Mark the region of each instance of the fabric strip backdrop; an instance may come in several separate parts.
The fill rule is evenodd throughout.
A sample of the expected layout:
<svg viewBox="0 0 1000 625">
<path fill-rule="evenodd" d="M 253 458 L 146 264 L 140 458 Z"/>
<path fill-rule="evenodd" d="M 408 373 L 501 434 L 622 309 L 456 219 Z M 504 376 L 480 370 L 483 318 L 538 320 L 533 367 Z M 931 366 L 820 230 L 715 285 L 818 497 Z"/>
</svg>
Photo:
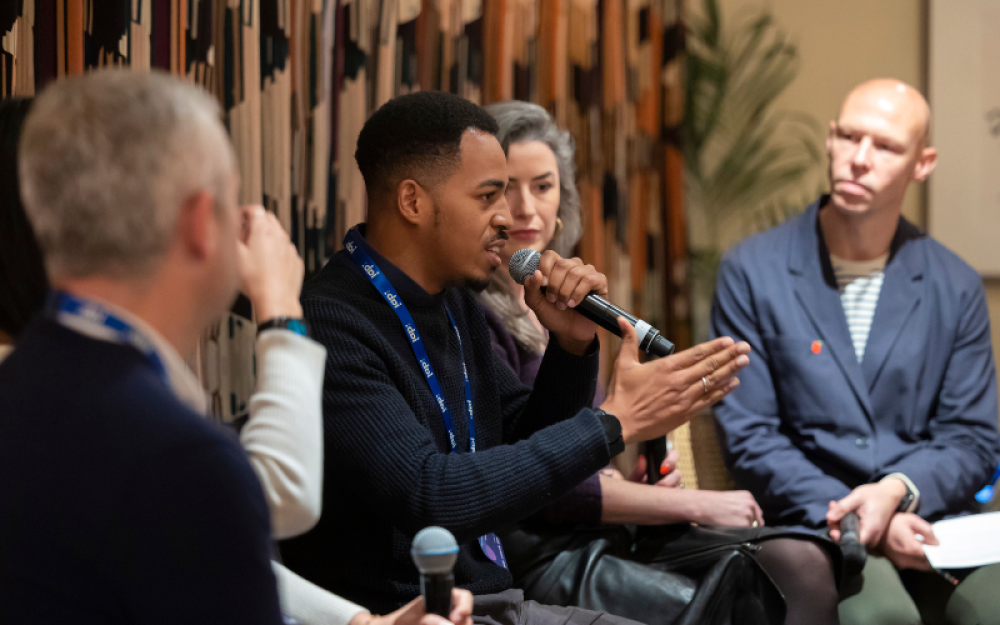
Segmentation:
<svg viewBox="0 0 1000 625">
<path fill-rule="evenodd" d="M 262 204 L 277 215 L 304 257 L 308 274 L 315 273 L 338 246 L 348 228 L 365 219 L 364 185 L 353 158 L 356 137 L 368 116 L 389 98 L 421 89 L 441 89 L 483 104 L 516 98 L 543 104 L 577 140 L 576 165 L 586 230 L 577 252 L 609 276 L 611 298 L 663 330 L 681 349 L 690 344 L 687 293 L 683 166 L 678 143 L 683 110 L 684 0 L 7 0 L 0 11 L 2 97 L 31 95 L 53 80 L 110 65 L 141 71 L 158 68 L 206 88 L 221 102 L 241 172 L 240 202 Z M 245 301 L 207 333 L 195 365 L 210 394 L 214 414 L 229 420 L 244 414 L 253 385 L 253 323 Z M 603 371 L 609 373 L 618 342 L 604 335 Z"/>
</svg>

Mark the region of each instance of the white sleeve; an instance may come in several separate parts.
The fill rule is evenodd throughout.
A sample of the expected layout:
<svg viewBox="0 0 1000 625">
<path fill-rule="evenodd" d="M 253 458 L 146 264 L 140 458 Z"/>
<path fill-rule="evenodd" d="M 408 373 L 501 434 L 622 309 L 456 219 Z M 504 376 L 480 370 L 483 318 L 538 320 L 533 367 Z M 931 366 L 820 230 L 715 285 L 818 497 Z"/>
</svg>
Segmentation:
<svg viewBox="0 0 1000 625">
<path fill-rule="evenodd" d="M 249 418 L 242 430 L 240 440 L 261 483 L 272 517 L 272 534 L 278 540 L 306 532 L 315 525 L 321 515 L 323 460 L 322 395 L 326 349 L 316 342 L 287 330 L 276 329 L 263 332 L 257 340 L 257 358 L 258 386 L 249 403 Z"/>
<path fill-rule="evenodd" d="M 325 590 L 300 577 L 279 563 L 271 561 L 277 580 L 282 613 L 294 618 L 303 625 L 347 625 L 356 614 L 368 611 L 357 605 Z"/>
</svg>

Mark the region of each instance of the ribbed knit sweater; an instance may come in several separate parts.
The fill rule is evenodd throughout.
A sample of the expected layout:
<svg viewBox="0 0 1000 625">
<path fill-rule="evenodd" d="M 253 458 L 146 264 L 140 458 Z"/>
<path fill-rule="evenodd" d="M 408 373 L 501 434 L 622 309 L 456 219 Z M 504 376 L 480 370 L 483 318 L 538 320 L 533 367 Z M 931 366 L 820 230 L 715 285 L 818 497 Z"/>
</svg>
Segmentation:
<svg viewBox="0 0 1000 625">
<path fill-rule="evenodd" d="M 610 458 L 604 426 L 589 407 L 595 391 L 598 362 L 596 345 L 586 356 L 573 356 L 551 341 L 539 370 L 534 393 L 517 379 L 508 367 L 496 359 L 481 309 L 471 291 L 457 287 L 432 296 L 369 246 L 367 250 L 400 295 L 414 319 L 454 420 L 460 453 L 452 454 L 442 416 L 398 317 L 343 250 L 303 290 L 303 306 L 315 336 L 328 350 L 324 389 L 325 502 L 340 513 L 323 516 L 312 532 L 281 543 L 285 565 L 313 582 L 377 612 L 388 612 L 419 594 L 419 577 L 409 554 L 413 536 L 425 526 L 440 525 L 452 531 L 461 547 L 454 571 L 457 584 L 479 595 L 500 592 L 512 586 L 511 575 L 483 555 L 476 538 L 521 520 L 562 495 L 607 464 Z M 457 321 L 472 389 L 478 452 L 470 455 L 459 342 L 448 320 L 446 306 Z"/>
</svg>

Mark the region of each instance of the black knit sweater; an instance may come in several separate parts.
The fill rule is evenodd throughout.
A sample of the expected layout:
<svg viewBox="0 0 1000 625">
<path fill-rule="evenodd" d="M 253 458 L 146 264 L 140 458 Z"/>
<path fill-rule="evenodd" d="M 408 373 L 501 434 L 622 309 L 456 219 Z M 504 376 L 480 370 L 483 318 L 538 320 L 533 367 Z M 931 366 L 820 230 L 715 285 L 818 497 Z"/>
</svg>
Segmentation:
<svg viewBox="0 0 1000 625">
<path fill-rule="evenodd" d="M 486 559 L 476 537 L 520 521 L 574 487 L 610 461 L 603 423 L 589 407 L 595 390 L 598 361 L 596 345 L 586 357 L 571 356 L 552 340 L 539 371 L 534 392 L 519 382 L 507 366 L 496 360 L 482 312 L 469 289 L 450 289 L 432 296 L 371 248 L 366 249 L 395 287 L 415 321 L 455 422 L 459 453 L 452 454 L 442 416 L 396 314 L 343 250 L 304 289 L 302 304 L 315 336 L 328 350 L 323 403 L 325 451 L 324 512 L 317 526 L 305 535 L 281 543 L 281 552 L 286 565 L 313 582 L 377 612 L 391 611 L 419 594 L 419 577 L 409 553 L 413 536 L 425 526 L 439 525 L 451 530 L 462 548 L 454 571 L 457 584 L 477 594 L 499 593 L 512 585 L 510 573 Z M 472 388 L 478 451 L 470 455 L 459 345 L 446 313 L 446 306 L 457 320 Z"/>
</svg>

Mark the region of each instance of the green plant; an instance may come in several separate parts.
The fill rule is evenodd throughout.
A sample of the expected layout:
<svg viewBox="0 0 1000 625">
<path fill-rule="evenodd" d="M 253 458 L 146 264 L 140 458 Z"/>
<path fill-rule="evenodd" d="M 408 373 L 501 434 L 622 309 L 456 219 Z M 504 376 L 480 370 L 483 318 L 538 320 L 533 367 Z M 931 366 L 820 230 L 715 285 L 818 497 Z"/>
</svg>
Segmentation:
<svg viewBox="0 0 1000 625">
<path fill-rule="evenodd" d="M 821 125 L 807 114 L 775 110 L 775 101 L 798 74 L 798 50 L 767 10 L 761 7 L 749 7 L 734 14 L 730 23 L 724 24 L 718 0 L 704 0 L 702 15 L 693 17 L 687 30 L 687 75 L 685 117 L 682 129 L 687 179 L 687 202 L 693 230 L 691 234 L 690 275 L 696 301 L 710 299 L 719 262 L 725 249 L 738 239 L 779 223 L 815 198 L 802 193 L 801 186 L 807 174 L 815 173 L 823 157 Z"/>
</svg>

